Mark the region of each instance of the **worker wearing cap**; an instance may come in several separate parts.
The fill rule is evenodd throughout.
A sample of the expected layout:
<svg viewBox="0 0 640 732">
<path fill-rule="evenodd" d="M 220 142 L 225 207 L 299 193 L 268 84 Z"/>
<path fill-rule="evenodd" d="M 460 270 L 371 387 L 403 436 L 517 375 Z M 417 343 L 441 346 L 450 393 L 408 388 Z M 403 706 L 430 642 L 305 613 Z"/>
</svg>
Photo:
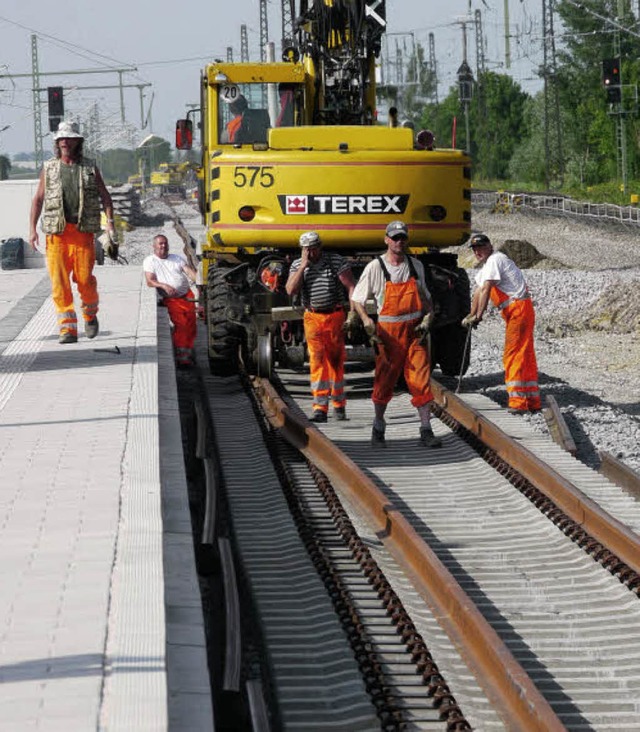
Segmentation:
<svg viewBox="0 0 640 732">
<path fill-rule="evenodd" d="M 476 290 L 473 295 L 470 313 L 461 322 L 467 327 L 476 327 L 481 321 L 490 301 L 500 310 L 506 326 L 503 360 L 508 398 L 508 408 L 511 413 L 535 412 L 540 410 L 541 404 L 534 341 L 535 312 L 529 291 L 522 272 L 512 260 L 502 252 L 494 251 L 490 240 L 484 233 L 472 234 L 469 244 L 478 262 L 482 265 L 476 276 Z"/>
<path fill-rule="evenodd" d="M 326 422 L 331 399 L 337 420 L 346 420 L 346 400 L 344 388 L 345 336 L 345 314 L 344 289 L 350 299 L 355 285 L 349 262 L 339 254 L 323 252 L 320 236 L 314 231 L 302 233 L 299 240 L 302 251 L 301 257 L 293 261 L 286 286 L 287 295 L 294 296 L 300 293 L 304 309 L 304 329 L 309 355 L 311 390 L 313 398 L 313 411 L 310 420 L 316 422 Z M 348 319 L 351 324 L 356 314 L 350 313 Z"/>
<path fill-rule="evenodd" d="M 411 404 L 417 408 L 420 419 L 420 443 L 428 447 L 441 447 L 441 440 L 434 435 L 430 420 L 430 404 L 434 397 L 430 387 L 430 356 L 425 341 L 433 320 L 431 297 L 426 285 L 423 264 L 405 252 L 408 242 L 408 228 L 403 221 L 391 221 L 386 228 L 385 235 L 386 253 L 373 259 L 365 268 L 352 295 L 353 304 L 363 323 L 366 331 L 377 346 L 374 386 L 372 396 L 375 413 L 371 439 L 374 446 L 385 446 L 385 412 L 399 377 L 403 372 L 411 397 Z M 366 301 L 373 296 L 376 302 L 378 315 L 377 327 L 365 310 Z"/>
<path fill-rule="evenodd" d="M 30 215 L 30 243 L 36 251 L 39 241 L 36 225 L 42 212 L 41 226 L 46 235 L 46 260 L 52 286 L 52 295 L 58 318 L 60 344 L 77 343 L 77 316 L 75 311 L 71 281 L 76 283 L 81 299 L 85 332 L 88 338 L 94 338 L 98 333 L 99 326 L 97 317 L 99 301 L 96 278 L 93 274 L 95 259 L 94 234 L 101 230 L 100 209 L 101 202 L 107 219 L 106 228 L 110 241 L 108 253 L 113 260 L 117 258 L 112 201 L 99 171 L 94 162 L 83 156 L 83 138 L 76 123 L 61 121 L 54 136 L 54 158 L 45 162 L 32 203 Z"/>
</svg>

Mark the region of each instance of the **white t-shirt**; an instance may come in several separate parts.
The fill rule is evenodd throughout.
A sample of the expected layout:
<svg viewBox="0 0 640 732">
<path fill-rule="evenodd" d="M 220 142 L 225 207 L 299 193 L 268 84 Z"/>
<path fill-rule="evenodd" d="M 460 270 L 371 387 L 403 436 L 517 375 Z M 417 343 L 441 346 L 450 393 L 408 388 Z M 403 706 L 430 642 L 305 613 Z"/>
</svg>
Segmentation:
<svg viewBox="0 0 640 732">
<path fill-rule="evenodd" d="M 476 284 L 479 288 L 488 280 L 497 281 L 497 287 L 509 297 L 518 298 L 524 298 L 528 292 L 527 284 L 521 271 L 513 261 L 502 252 L 496 251 L 491 254 L 477 273 L 475 279 Z"/>
<path fill-rule="evenodd" d="M 367 264 L 360 277 L 352 295 L 353 300 L 364 306 L 367 300 L 371 297 L 375 299 L 378 312 L 380 312 L 384 303 L 386 281 L 384 273 L 377 258 Z M 391 282 L 395 284 L 405 282 L 412 276 L 406 257 L 400 265 L 392 265 L 383 257 L 385 267 L 389 273 Z M 418 280 L 418 286 L 426 295 L 431 300 L 431 296 L 426 286 L 424 267 L 420 261 L 412 257 L 412 261 Z"/>
<path fill-rule="evenodd" d="M 176 290 L 176 296 L 183 296 L 190 288 L 190 282 L 184 271 L 187 261 L 182 256 L 175 254 L 168 254 L 166 259 L 159 258 L 154 254 L 145 257 L 143 264 L 143 271 L 155 274 L 158 282 L 169 285 Z"/>
</svg>

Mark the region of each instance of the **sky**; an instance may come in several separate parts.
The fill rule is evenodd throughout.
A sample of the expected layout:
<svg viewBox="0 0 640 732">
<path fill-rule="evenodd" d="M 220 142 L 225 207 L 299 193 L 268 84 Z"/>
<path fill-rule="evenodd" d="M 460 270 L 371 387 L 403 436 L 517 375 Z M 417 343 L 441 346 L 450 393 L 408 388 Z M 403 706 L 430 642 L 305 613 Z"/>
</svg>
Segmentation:
<svg viewBox="0 0 640 732">
<path fill-rule="evenodd" d="M 36 46 L 41 87 L 64 86 L 65 114 L 85 118 L 91 113 L 97 115 L 103 128 L 110 130 L 114 147 L 138 144 L 151 132 L 173 142 L 176 119 L 183 118 L 189 105 L 198 103 L 200 71 L 209 60 L 227 57 L 227 47 L 232 46 L 235 61 L 240 59 L 240 26 L 247 25 L 250 59 L 259 59 L 259 0 L 188 0 L 182 3 L 151 4 L 148 0 L 110 0 L 101 4 L 91 0 L 66 0 L 55 4 L 39 0 L 4 0 L 0 5 L 0 154 L 10 155 L 34 149 L 32 70 L 32 36 L 37 36 Z M 429 34 L 433 32 L 441 98 L 456 81 L 456 73 L 463 59 L 463 21 L 481 10 L 487 69 L 510 74 L 531 94 L 541 88 L 536 72 L 542 61 L 541 0 L 509 0 L 510 68 L 505 67 L 505 0 L 387 0 L 387 41 L 394 51 L 396 43 L 408 48 L 414 41 L 428 47 Z M 281 31 L 280 0 L 269 0 L 269 36 L 279 51 Z M 475 74 L 476 58 L 474 28 L 467 25 L 467 59 Z M 41 94 L 45 158 L 51 149 L 46 110 L 46 92 Z M 120 76 L 116 69 L 121 69 L 124 88 L 125 125 L 121 122 L 120 92 L 117 88 Z M 59 73 L 91 70 L 99 73 Z"/>
</svg>

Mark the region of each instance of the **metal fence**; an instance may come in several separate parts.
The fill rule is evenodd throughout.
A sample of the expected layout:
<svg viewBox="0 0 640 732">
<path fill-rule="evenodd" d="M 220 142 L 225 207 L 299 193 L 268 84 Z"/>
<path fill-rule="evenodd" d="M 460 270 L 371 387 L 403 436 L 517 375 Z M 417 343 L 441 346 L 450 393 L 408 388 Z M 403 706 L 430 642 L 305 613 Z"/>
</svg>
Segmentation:
<svg viewBox="0 0 640 732">
<path fill-rule="evenodd" d="M 514 193 L 503 191 L 472 191 L 472 205 L 479 208 L 488 208 L 497 213 L 511 213 L 518 212 L 542 215 L 562 216 L 604 223 L 613 223 L 629 226 L 640 226 L 640 207 L 632 205 L 620 206 L 612 204 L 583 202 L 562 196 L 545 194 Z"/>
</svg>

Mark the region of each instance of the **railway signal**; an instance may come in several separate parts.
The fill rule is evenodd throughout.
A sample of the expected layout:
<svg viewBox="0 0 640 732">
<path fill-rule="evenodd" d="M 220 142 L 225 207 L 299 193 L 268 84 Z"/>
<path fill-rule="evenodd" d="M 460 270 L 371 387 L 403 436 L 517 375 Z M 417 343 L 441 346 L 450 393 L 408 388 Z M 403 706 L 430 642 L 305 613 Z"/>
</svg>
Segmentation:
<svg viewBox="0 0 640 732">
<path fill-rule="evenodd" d="M 602 64 L 603 68 L 603 83 L 605 87 L 607 95 L 607 99 L 609 103 L 619 103 L 621 99 L 620 59 L 620 57 L 603 60 Z"/>
<path fill-rule="evenodd" d="M 58 128 L 59 123 L 61 122 L 64 116 L 64 102 L 63 87 L 59 86 L 47 87 L 48 99 L 49 130 L 54 133 Z"/>
</svg>

